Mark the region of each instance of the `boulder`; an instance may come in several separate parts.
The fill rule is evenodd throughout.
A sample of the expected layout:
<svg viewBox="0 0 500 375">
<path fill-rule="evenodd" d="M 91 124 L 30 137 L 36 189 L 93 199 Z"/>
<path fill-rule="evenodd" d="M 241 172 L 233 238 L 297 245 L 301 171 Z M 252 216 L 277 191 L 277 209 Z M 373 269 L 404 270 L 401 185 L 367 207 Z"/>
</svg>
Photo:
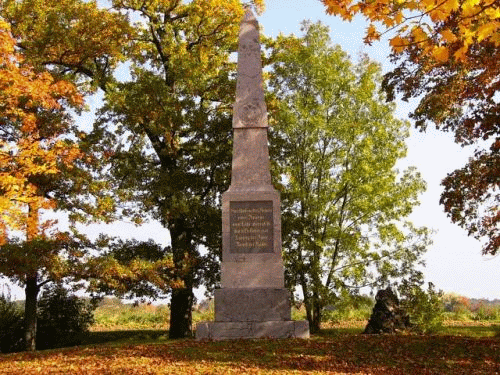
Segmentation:
<svg viewBox="0 0 500 375">
<path fill-rule="evenodd" d="M 370 318 L 364 332 L 362 333 L 369 334 L 393 333 L 411 328 L 410 319 L 408 315 L 400 305 L 399 300 L 397 296 L 390 287 L 383 290 L 379 290 L 376 295 L 376 303 L 374 307 Z"/>
</svg>

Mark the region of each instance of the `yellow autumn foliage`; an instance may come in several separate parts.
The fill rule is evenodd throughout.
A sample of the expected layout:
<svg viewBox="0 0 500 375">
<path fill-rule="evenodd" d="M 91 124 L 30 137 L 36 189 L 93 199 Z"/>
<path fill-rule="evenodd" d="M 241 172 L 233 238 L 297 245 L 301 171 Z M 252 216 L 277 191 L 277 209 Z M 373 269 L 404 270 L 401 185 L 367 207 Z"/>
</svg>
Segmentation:
<svg viewBox="0 0 500 375">
<path fill-rule="evenodd" d="M 60 98 L 76 105 L 82 105 L 82 99 L 72 83 L 61 81 L 56 82 L 48 72 L 35 73 L 32 67 L 24 63 L 23 57 L 15 49 L 15 41 L 10 32 L 10 26 L 0 18 L 0 111 L 2 115 L 0 120 L 4 136 L 0 140 L 0 206 L 0 243 L 5 243 L 9 228 L 25 230 L 36 225 L 30 222 L 36 219 L 26 217 L 26 208 L 36 211 L 54 206 L 41 192 L 39 187 L 33 182 L 37 177 L 54 175 L 59 172 L 58 163 L 70 164 L 81 155 L 78 146 L 66 144 L 59 139 L 61 131 L 57 129 L 57 124 L 46 124 L 37 116 L 42 111 L 61 111 Z M 38 234 L 32 232 L 32 237 Z"/>
<path fill-rule="evenodd" d="M 349 21 L 355 15 L 360 13 L 364 15 L 369 23 L 365 39 L 369 43 L 377 39 L 386 30 L 393 27 L 394 35 L 390 42 L 393 54 L 400 54 L 417 44 L 422 53 L 429 54 L 435 58 L 435 63 L 442 63 L 451 58 L 462 63 L 469 50 L 476 44 L 484 42 L 490 43 L 496 47 L 500 47 L 500 39 L 498 35 L 500 12 L 500 5 L 497 1 L 485 0 L 421 0 L 417 1 L 399 0 L 377 0 L 373 1 L 363 0 L 321 0 L 326 7 L 327 13 L 339 16 Z M 442 28 L 443 23 L 453 18 L 455 31 L 448 28 Z M 400 43 L 411 37 L 411 43 Z"/>
</svg>

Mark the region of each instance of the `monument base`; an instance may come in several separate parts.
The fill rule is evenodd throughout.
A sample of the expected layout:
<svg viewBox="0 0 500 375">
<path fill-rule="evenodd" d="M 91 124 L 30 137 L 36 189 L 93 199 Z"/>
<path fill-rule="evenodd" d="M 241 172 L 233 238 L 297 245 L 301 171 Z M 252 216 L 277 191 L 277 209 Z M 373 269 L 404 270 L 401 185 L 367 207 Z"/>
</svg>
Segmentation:
<svg viewBox="0 0 500 375">
<path fill-rule="evenodd" d="M 223 340 L 246 339 L 271 338 L 309 338 L 309 326 L 308 321 L 269 321 L 265 322 L 201 322 L 197 324 L 196 331 L 196 340 Z"/>
<path fill-rule="evenodd" d="M 215 322 L 256 322 L 279 321 L 291 321 L 291 310 L 289 298 L 289 291 L 285 288 L 224 288 L 220 289 L 216 289 L 214 294 Z"/>
</svg>

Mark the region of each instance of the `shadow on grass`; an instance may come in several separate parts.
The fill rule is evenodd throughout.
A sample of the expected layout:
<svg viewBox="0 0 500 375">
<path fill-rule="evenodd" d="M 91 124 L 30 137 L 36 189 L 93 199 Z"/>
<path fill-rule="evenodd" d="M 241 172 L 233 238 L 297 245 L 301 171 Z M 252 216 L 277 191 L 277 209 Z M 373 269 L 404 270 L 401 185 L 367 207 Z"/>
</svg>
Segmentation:
<svg viewBox="0 0 500 375">
<path fill-rule="evenodd" d="M 103 371 L 103 366 L 114 366 L 116 373 L 141 373 L 141 366 L 152 371 L 151 366 L 167 374 L 201 373 L 206 374 L 241 373 L 284 373 L 288 371 L 300 374 L 315 371 L 321 373 L 417 374 L 492 374 L 500 372 L 500 339 L 490 337 L 483 338 L 435 335 L 422 336 L 416 335 L 372 335 L 352 334 L 349 329 L 330 329 L 313 336 L 310 340 L 294 339 L 268 340 L 241 340 L 217 342 L 188 340 L 167 340 L 167 331 L 146 330 L 136 331 L 92 332 L 88 334 L 85 348 L 70 348 L 57 352 L 23 353 L 7 358 L 13 363 L 19 363 L 19 371 L 12 374 L 34 374 L 40 366 L 58 361 L 57 368 L 46 373 L 64 373 L 73 366 L 88 366 L 94 362 L 102 375 L 112 373 Z M 107 345 L 93 345 L 107 342 Z"/>
<path fill-rule="evenodd" d="M 153 343 L 157 342 L 160 343 L 168 340 L 168 330 L 119 330 L 115 331 L 96 331 L 84 333 L 78 336 L 79 345 L 113 344 L 132 343 Z"/>
</svg>

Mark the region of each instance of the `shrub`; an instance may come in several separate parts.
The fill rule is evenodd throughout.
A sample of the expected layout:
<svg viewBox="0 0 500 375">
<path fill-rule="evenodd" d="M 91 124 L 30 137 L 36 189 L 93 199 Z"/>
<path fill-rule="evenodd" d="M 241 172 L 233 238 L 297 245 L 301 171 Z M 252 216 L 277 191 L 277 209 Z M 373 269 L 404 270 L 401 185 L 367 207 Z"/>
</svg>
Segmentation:
<svg viewBox="0 0 500 375">
<path fill-rule="evenodd" d="M 350 295 L 340 299 L 335 304 L 326 307 L 323 312 L 322 321 L 326 322 L 337 323 L 344 321 L 359 321 L 368 320 L 371 314 L 374 303 L 373 299 L 367 296 L 357 295 Z"/>
<path fill-rule="evenodd" d="M 80 344 L 80 334 L 86 332 L 94 321 L 93 314 L 96 307 L 95 301 L 86 300 L 70 294 L 62 286 L 56 285 L 45 290 L 39 299 L 38 308 L 37 339 L 37 349 L 42 349 L 75 345 Z"/>
<path fill-rule="evenodd" d="M 215 314 L 214 309 L 214 300 L 212 299 L 207 299 L 203 301 L 194 309 L 193 314 L 193 321 L 197 323 L 197 322 L 206 321 L 213 321 L 214 319 Z"/>
<path fill-rule="evenodd" d="M 473 309 L 473 320 L 480 321 L 498 321 L 500 318 L 500 308 L 497 306 L 490 305 L 483 303 L 479 303 L 478 306 Z"/>
<path fill-rule="evenodd" d="M 95 327 L 103 327 L 121 330 L 122 329 L 157 329 L 166 326 L 169 322 L 170 312 L 168 307 L 164 305 L 157 306 L 150 304 L 139 303 L 141 304 L 126 304 L 102 305 L 97 308 L 95 315 Z"/>
<path fill-rule="evenodd" d="M 410 281 L 404 280 L 398 288 L 401 298 L 401 304 L 408 314 L 415 330 L 422 333 L 429 333 L 434 332 L 441 328 L 444 319 L 442 297 L 442 291 L 436 291 L 433 283 L 428 283 L 427 291 L 422 288 L 422 282 L 418 281 Z"/>
<path fill-rule="evenodd" d="M 11 300 L 9 295 L 2 294 L 0 297 L 0 352 L 5 353 L 19 351 L 23 349 L 24 329 L 24 313 L 22 308 L 17 304 Z"/>
</svg>

